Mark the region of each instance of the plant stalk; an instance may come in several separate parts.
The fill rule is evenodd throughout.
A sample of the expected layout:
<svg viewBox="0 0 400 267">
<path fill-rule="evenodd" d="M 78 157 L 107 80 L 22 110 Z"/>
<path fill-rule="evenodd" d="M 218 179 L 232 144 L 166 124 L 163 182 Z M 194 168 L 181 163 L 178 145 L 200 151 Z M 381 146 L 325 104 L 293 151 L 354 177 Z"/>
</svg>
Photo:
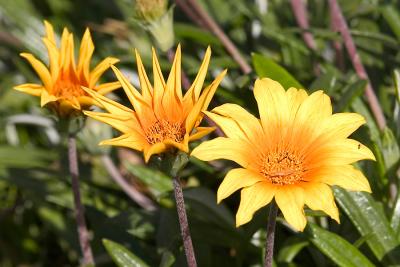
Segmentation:
<svg viewBox="0 0 400 267">
<path fill-rule="evenodd" d="M 197 265 L 193 246 L 189 228 L 185 207 L 182 189 L 179 176 L 174 176 L 173 181 L 174 191 L 176 203 L 177 210 L 182 238 L 187 261 L 189 267 L 197 267 Z"/>
<path fill-rule="evenodd" d="M 338 30 L 343 38 L 344 44 L 349 55 L 353 66 L 356 71 L 357 75 L 362 79 L 368 80 L 367 86 L 365 91 L 365 95 L 373 115 L 375 119 L 380 130 L 384 129 L 386 125 L 386 120 L 384 114 L 366 71 L 362 63 L 351 35 L 346 21 L 343 15 L 340 7 L 336 0 L 329 0 L 330 11 L 331 13 L 331 17 L 334 28 Z"/>
<path fill-rule="evenodd" d="M 274 240 L 276 223 L 276 219 L 278 211 L 278 209 L 277 205 L 274 200 L 273 200 L 270 205 L 270 209 L 268 217 L 267 230 L 266 250 L 265 257 L 265 262 L 264 266 L 267 267 L 271 267 L 272 265 L 273 260 Z"/>
<path fill-rule="evenodd" d="M 151 211 L 156 209 L 156 207 L 152 200 L 138 190 L 126 181 L 117 168 L 111 158 L 107 155 L 102 155 L 101 159 L 106 169 L 111 177 L 121 188 L 128 196 L 140 206 L 144 209 L 147 210 Z"/>
<path fill-rule="evenodd" d="M 84 215 L 84 208 L 82 204 L 79 186 L 79 172 L 77 154 L 76 143 L 76 139 L 75 134 L 68 134 L 68 148 L 69 170 L 72 181 L 72 188 L 74 200 L 75 210 L 74 212 L 77 225 L 79 240 L 80 245 L 83 257 L 82 263 L 85 267 L 87 265 L 94 266 L 94 262 L 92 250 L 90 244 L 89 235 Z"/>
</svg>

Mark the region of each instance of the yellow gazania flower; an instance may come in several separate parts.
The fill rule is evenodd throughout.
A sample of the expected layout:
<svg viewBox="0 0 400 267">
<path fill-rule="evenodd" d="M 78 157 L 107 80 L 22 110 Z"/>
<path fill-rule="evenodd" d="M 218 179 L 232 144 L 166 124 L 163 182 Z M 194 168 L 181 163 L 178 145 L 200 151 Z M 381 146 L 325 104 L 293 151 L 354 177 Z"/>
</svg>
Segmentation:
<svg viewBox="0 0 400 267">
<path fill-rule="evenodd" d="M 122 136 L 101 142 L 100 145 L 108 145 L 128 147 L 143 152 L 146 163 L 153 154 L 158 154 L 174 148 L 178 149 L 187 153 L 189 149 L 188 145 L 189 141 L 198 139 L 213 131 L 215 127 L 198 127 L 203 117 L 202 111 L 206 110 L 219 84 L 226 73 L 225 69 L 212 83 L 201 92 L 209 63 L 211 51 L 208 47 L 196 78 L 186 94 L 182 97 L 181 82 L 181 50 L 178 46 L 170 74 L 165 83 L 154 49 L 153 50 L 153 68 L 154 82 L 152 86 L 147 76 L 139 54 L 135 50 L 141 93 L 134 88 L 117 68 L 112 67 L 134 109 L 133 110 L 90 90 L 86 91 L 110 113 L 103 113 L 86 111 L 85 114 L 95 119 L 107 123 L 124 134 Z"/>
<path fill-rule="evenodd" d="M 290 88 L 286 92 L 279 83 L 270 79 L 260 79 L 255 82 L 254 92 L 261 119 L 255 117 L 236 104 L 225 104 L 205 113 L 223 130 L 227 137 L 220 137 L 203 143 L 194 149 L 191 155 L 202 160 L 228 159 L 236 162 L 242 167 L 229 171 L 218 189 L 217 198 L 219 202 L 241 188 L 241 201 L 236 217 L 236 225 L 239 226 L 250 221 L 257 210 L 271 202 L 274 197 L 287 222 L 297 230 L 302 231 L 307 223 L 303 208 L 306 204 L 310 209 L 323 211 L 339 223 L 339 216 L 330 185 L 337 185 L 347 189 L 371 192 L 369 184 L 364 175 L 350 164 L 363 159 L 375 159 L 371 151 L 360 143 L 347 137 L 365 122 L 363 117 L 355 113 L 342 113 L 332 114 L 332 106 L 329 97 L 320 90 L 308 96 L 305 90 Z"/>
<path fill-rule="evenodd" d="M 57 46 L 53 29 L 53 26 L 45 20 L 46 36 L 42 39 L 48 51 L 50 67 L 48 68 L 31 54 L 27 53 L 19 54 L 30 63 L 42 81 L 43 85 L 28 83 L 19 85 L 13 88 L 15 89 L 41 98 L 41 107 L 47 105 L 59 115 L 65 117 L 88 108 L 94 103 L 92 98 L 80 87 L 83 86 L 96 90 L 99 94 L 105 94 L 120 87 L 120 82 L 105 83 L 97 86 L 97 83 L 102 74 L 112 65 L 120 61 L 116 58 L 108 57 L 102 61 L 90 72 L 90 63 L 94 48 L 89 29 L 85 30 L 80 47 L 78 65 L 75 64 L 73 35 L 65 27 L 62 35 L 60 49 Z"/>
</svg>

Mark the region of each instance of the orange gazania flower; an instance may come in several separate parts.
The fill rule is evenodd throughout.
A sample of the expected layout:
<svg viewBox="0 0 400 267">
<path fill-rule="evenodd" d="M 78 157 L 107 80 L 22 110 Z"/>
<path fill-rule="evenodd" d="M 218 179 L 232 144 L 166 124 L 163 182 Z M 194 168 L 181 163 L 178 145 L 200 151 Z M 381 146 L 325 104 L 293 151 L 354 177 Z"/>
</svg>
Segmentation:
<svg viewBox="0 0 400 267">
<path fill-rule="evenodd" d="M 172 149 L 177 149 L 187 153 L 189 149 L 188 142 L 194 140 L 199 139 L 214 130 L 214 127 L 198 127 L 203 117 L 202 111 L 206 110 L 219 84 L 226 73 L 225 69 L 214 81 L 201 92 L 209 63 L 211 51 L 208 47 L 196 78 L 192 85 L 184 96 L 182 95 L 181 82 L 181 50 L 178 46 L 173 64 L 168 78 L 165 83 L 154 49 L 153 50 L 153 65 L 154 85 L 150 83 L 139 55 L 136 50 L 136 57 L 141 93 L 133 87 L 120 71 L 116 68 L 112 67 L 134 109 L 128 108 L 93 91 L 87 90 L 89 94 L 105 108 L 110 113 L 103 113 L 86 111 L 85 114 L 95 119 L 107 123 L 124 134 L 122 136 L 101 142 L 100 145 L 108 145 L 128 147 L 143 152 L 146 163 L 150 159 L 151 155 L 165 152 Z"/>
<path fill-rule="evenodd" d="M 42 39 L 49 53 L 49 69 L 31 54 L 27 53 L 21 53 L 21 56 L 27 59 L 37 73 L 43 84 L 35 84 L 29 83 L 18 85 L 14 89 L 36 96 L 41 97 L 41 107 L 46 105 L 57 113 L 60 117 L 66 117 L 72 114 L 78 113 L 82 110 L 87 109 L 94 104 L 93 100 L 80 86 L 84 86 L 92 89 L 96 91 L 100 94 L 105 94 L 120 87 L 120 82 L 105 83 L 97 86 L 97 83 L 102 74 L 113 64 L 117 63 L 119 59 L 108 57 L 102 61 L 90 72 L 90 63 L 94 49 L 94 47 L 89 30 L 87 28 L 82 39 L 79 54 L 78 65 L 75 64 L 73 35 L 65 27 L 62 35 L 60 49 L 57 46 L 53 29 L 53 26 L 45 20 L 46 36 Z"/>
<path fill-rule="evenodd" d="M 297 230 L 302 231 L 307 223 L 303 208 L 306 204 L 310 209 L 323 211 L 339 223 L 339 216 L 330 185 L 337 185 L 347 189 L 371 192 L 369 184 L 364 175 L 350 164 L 363 159 L 375 159 L 371 151 L 359 142 L 347 137 L 365 122 L 364 118 L 356 113 L 342 113 L 332 114 L 332 106 L 329 97 L 320 90 L 308 96 L 306 91 L 292 88 L 285 91 L 279 83 L 270 79 L 262 79 L 255 82 L 254 92 L 261 119 L 256 118 L 238 105 L 226 104 L 205 113 L 223 130 L 227 137 L 221 137 L 204 142 L 194 149 L 191 155 L 202 160 L 228 159 L 236 162 L 242 167 L 229 171 L 218 189 L 217 198 L 219 202 L 241 188 L 241 201 L 236 217 L 236 225 L 239 226 L 250 221 L 257 210 L 271 202 L 274 198 L 286 221 Z"/>
</svg>

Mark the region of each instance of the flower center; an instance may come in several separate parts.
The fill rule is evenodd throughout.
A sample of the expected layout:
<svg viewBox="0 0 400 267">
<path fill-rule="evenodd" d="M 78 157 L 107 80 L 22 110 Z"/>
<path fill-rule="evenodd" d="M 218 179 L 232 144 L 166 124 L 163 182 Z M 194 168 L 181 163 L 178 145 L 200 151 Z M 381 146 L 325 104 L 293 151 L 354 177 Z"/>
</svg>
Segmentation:
<svg viewBox="0 0 400 267">
<path fill-rule="evenodd" d="M 162 142 L 165 140 L 171 140 L 179 143 L 183 141 L 184 137 L 186 131 L 184 126 L 180 123 L 177 122 L 173 123 L 166 120 L 158 120 L 151 126 L 146 130 L 146 139 L 149 144 L 154 144 Z"/>
<path fill-rule="evenodd" d="M 81 88 L 81 84 L 79 82 L 76 78 L 71 80 L 72 79 L 65 78 L 64 80 L 61 76 L 56 82 L 54 88 L 53 94 L 58 97 L 69 99 L 76 97 L 83 96 L 87 95 L 85 91 Z"/>
<path fill-rule="evenodd" d="M 297 156 L 289 152 L 285 151 L 272 151 L 262 157 L 261 164 L 261 174 L 265 176 L 272 184 L 281 185 L 289 185 L 294 184 L 300 181 L 303 181 L 303 177 L 304 169 L 302 160 Z"/>
</svg>

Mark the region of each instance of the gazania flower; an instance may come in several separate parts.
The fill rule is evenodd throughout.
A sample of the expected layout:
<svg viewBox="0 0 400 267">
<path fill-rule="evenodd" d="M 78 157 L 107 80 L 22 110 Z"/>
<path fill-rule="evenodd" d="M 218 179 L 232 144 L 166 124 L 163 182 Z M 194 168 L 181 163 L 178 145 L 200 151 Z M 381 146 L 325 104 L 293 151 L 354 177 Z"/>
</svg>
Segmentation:
<svg viewBox="0 0 400 267">
<path fill-rule="evenodd" d="M 31 54 L 27 53 L 21 53 L 21 56 L 25 58 L 32 66 L 37 73 L 43 84 L 37 84 L 27 83 L 16 86 L 15 89 L 41 98 L 41 107 L 46 105 L 62 117 L 66 117 L 84 109 L 88 109 L 94 103 L 92 98 L 80 87 L 83 86 L 90 88 L 96 91 L 100 94 L 105 94 L 115 89 L 120 87 L 119 82 L 114 82 L 97 85 L 97 83 L 102 74 L 113 64 L 117 63 L 119 60 L 115 58 L 109 57 L 100 62 L 91 72 L 90 69 L 90 63 L 94 49 L 94 47 L 89 30 L 87 29 L 83 36 L 80 48 L 78 64 L 75 64 L 73 35 L 65 27 L 62 35 L 60 48 L 58 48 L 56 42 L 52 25 L 45 21 L 46 35 L 43 40 L 49 55 L 49 69 Z"/>
<path fill-rule="evenodd" d="M 110 113 L 103 113 L 86 111 L 85 114 L 95 119 L 106 123 L 123 133 L 122 136 L 101 142 L 101 145 L 123 146 L 144 152 L 145 161 L 147 162 L 153 154 L 158 154 L 173 149 L 189 152 L 188 142 L 194 140 L 199 139 L 214 130 L 214 127 L 198 127 L 203 117 L 202 111 L 206 110 L 219 84 L 227 72 L 224 71 L 208 86 L 201 92 L 209 63 L 211 52 L 208 47 L 196 78 L 189 90 L 182 97 L 181 82 L 181 50 L 179 45 L 168 79 L 165 83 L 155 52 L 153 48 L 153 66 L 154 84 L 150 83 L 139 55 L 136 50 L 136 57 L 141 93 L 131 85 L 124 75 L 117 68 L 112 67 L 134 109 L 128 108 L 93 91 L 87 90 L 89 94 L 103 106 Z"/>
<path fill-rule="evenodd" d="M 320 90 L 308 96 L 305 91 L 292 88 L 285 91 L 279 83 L 270 79 L 256 80 L 254 91 L 261 119 L 255 117 L 236 104 L 225 104 L 205 113 L 224 131 L 227 137 L 221 137 L 204 142 L 194 149 L 191 155 L 202 160 L 228 159 L 237 162 L 241 167 L 228 172 L 218 190 L 217 197 L 219 202 L 241 188 L 241 201 L 236 217 L 236 225 L 239 226 L 250 221 L 257 210 L 271 202 L 274 198 L 286 221 L 296 229 L 302 231 L 307 223 L 303 208 L 306 204 L 310 209 L 323 211 L 339 223 L 338 212 L 330 186 L 335 185 L 348 189 L 371 192 L 369 183 L 362 173 L 350 164 L 366 158 L 374 160 L 374 156 L 369 149 L 357 141 L 347 137 L 365 122 L 363 117 L 355 113 L 342 113 L 332 114 L 332 106 L 329 97 Z"/>
</svg>

